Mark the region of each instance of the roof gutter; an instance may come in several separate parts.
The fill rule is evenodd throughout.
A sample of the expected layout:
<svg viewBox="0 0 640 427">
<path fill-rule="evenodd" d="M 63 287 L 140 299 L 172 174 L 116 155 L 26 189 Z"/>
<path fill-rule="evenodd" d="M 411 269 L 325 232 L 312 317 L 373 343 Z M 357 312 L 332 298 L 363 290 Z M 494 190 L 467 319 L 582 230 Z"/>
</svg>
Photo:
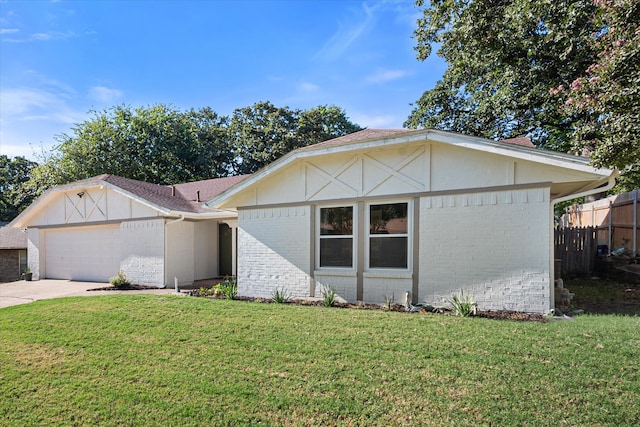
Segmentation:
<svg viewBox="0 0 640 427">
<path fill-rule="evenodd" d="M 180 214 L 180 217 L 177 219 L 166 222 L 165 225 L 167 225 L 167 226 L 175 223 L 184 221 L 185 220 L 185 216 L 184 214 Z"/>
<path fill-rule="evenodd" d="M 558 203 L 578 198 L 600 193 L 607 191 L 611 189 L 615 186 L 616 179 L 619 175 L 619 171 L 613 171 L 613 173 L 607 178 L 607 182 L 605 186 L 601 186 L 591 189 L 561 197 L 551 200 L 552 205 L 556 205 Z"/>
</svg>

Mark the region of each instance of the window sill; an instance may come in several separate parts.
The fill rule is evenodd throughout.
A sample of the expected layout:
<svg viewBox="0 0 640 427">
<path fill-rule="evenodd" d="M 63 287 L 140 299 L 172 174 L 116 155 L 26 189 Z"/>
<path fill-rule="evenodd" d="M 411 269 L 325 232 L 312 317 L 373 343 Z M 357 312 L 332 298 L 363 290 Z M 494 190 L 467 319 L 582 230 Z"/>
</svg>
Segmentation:
<svg viewBox="0 0 640 427">
<path fill-rule="evenodd" d="M 373 278 L 394 279 L 412 279 L 413 275 L 411 272 L 403 271 L 381 270 L 379 271 L 372 271 L 364 272 L 363 275 L 364 278 Z"/>
<path fill-rule="evenodd" d="M 327 270 L 324 269 L 320 270 L 315 270 L 314 273 L 315 276 L 322 276 L 343 277 L 356 277 L 357 275 L 356 271 L 352 270 L 327 269 Z"/>
</svg>

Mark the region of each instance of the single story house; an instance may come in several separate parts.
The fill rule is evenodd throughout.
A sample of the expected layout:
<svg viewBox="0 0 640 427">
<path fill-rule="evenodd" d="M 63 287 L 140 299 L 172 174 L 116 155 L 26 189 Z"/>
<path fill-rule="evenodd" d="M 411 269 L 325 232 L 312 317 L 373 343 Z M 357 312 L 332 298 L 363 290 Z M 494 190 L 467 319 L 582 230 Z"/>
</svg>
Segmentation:
<svg viewBox="0 0 640 427">
<path fill-rule="evenodd" d="M 52 188 L 44 193 L 11 223 L 12 227 L 27 228 L 29 261 L 34 280 L 45 278 L 105 282 L 122 270 L 131 282 L 142 285 L 162 287 L 173 287 L 177 278 L 179 285 L 190 284 L 197 280 L 235 273 L 236 214 L 202 207 L 204 202 L 246 177 L 240 176 L 202 181 L 169 186 L 162 186 L 111 175 L 101 175 L 92 178 Z"/>
<path fill-rule="evenodd" d="M 333 289 L 343 300 L 382 303 L 389 297 L 401 303 L 408 291 L 413 301 L 440 305 L 462 290 L 473 295 L 480 309 L 547 313 L 554 307 L 553 276 L 553 206 L 557 202 L 610 189 L 615 183 L 616 172 L 589 166 L 588 159 L 534 148 L 523 138 L 501 142 L 435 130 L 373 130 L 369 129 L 293 151 L 252 175 L 162 187 L 107 175 L 51 189 L 15 220 L 12 226 L 29 228 L 29 264 L 37 277 L 103 280 L 121 269 L 135 283 L 171 286 L 176 277 L 180 284 L 225 273 L 221 257 L 230 252 L 232 274 L 237 272 L 239 296 L 270 297 L 277 288 L 299 298 L 320 297 L 324 289 Z M 222 243 L 222 225 L 230 226 L 231 243 Z"/>
<path fill-rule="evenodd" d="M 27 235 L 21 230 L 6 226 L 6 223 L 0 225 L 0 282 L 7 282 L 19 280 L 27 265 Z"/>
</svg>

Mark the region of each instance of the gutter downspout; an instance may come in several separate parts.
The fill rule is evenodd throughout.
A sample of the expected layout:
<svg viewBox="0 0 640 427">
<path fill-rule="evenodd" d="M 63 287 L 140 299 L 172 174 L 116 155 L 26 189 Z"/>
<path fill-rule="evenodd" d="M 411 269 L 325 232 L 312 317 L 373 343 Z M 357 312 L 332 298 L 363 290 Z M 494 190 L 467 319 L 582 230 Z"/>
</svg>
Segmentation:
<svg viewBox="0 0 640 427">
<path fill-rule="evenodd" d="M 583 191 L 578 193 L 572 194 L 554 199 L 551 202 L 552 206 L 554 206 L 558 203 L 577 198 L 587 196 L 604 192 L 609 190 L 614 187 L 616 182 L 615 180 L 619 175 L 618 171 L 614 171 L 607 179 L 607 185 L 603 187 L 599 187 L 589 190 Z"/>
<path fill-rule="evenodd" d="M 619 171 L 614 171 L 607 179 L 607 185 L 561 197 L 551 200 L 550 207 L 550 227 L 551 229 L 549 234 L 550 238 L 550 260 L 550 296 L 550 305 L 552 312 L 555 311 L 555 280 L 551 277 L 554 277 L 555 261 L 554 216 L 556 204 L 561 202 L 604 192 L 609 190 L 615 186 L 616 179 L 619 175 Z"/>
<path fill-rule="evenodd" d="M 164 275 L 165 279 L 166 279 L 168 272 L 168 268 L 166 260 L 167 258 L 167 232 L 166 230 L 169 225 L 184 221 L 185 219 L 185 215 L 180 213 L 180 217 L 177 219 L 169 221 L 165 223 L 164 244 L 164 252 L 165 252 L 163 257 L 165 261 L 164 270 Z M 174 278 L 176 293 L 178 293 L 177 277 Z M 166 280 L 165 281 L 164 288 L 167 288 Z"/>
</svg>

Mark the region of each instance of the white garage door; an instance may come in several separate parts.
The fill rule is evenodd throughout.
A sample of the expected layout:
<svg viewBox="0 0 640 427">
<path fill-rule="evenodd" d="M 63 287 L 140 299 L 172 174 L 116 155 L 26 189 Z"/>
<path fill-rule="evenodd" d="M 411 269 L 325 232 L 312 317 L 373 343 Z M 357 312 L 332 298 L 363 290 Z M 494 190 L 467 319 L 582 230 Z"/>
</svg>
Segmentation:
<svg viewBox="0 0 640 427">
<path fill-rule="evenodd" d="M 120 229 L 118 224 L 114 226 L 66 228 L 58 230 L 46 230 L 46 278 L 55 279 L 64 279 L 86 281 L 108 282 L 109 278 L 116 275 L 120 267 Z"/>
</svg>

